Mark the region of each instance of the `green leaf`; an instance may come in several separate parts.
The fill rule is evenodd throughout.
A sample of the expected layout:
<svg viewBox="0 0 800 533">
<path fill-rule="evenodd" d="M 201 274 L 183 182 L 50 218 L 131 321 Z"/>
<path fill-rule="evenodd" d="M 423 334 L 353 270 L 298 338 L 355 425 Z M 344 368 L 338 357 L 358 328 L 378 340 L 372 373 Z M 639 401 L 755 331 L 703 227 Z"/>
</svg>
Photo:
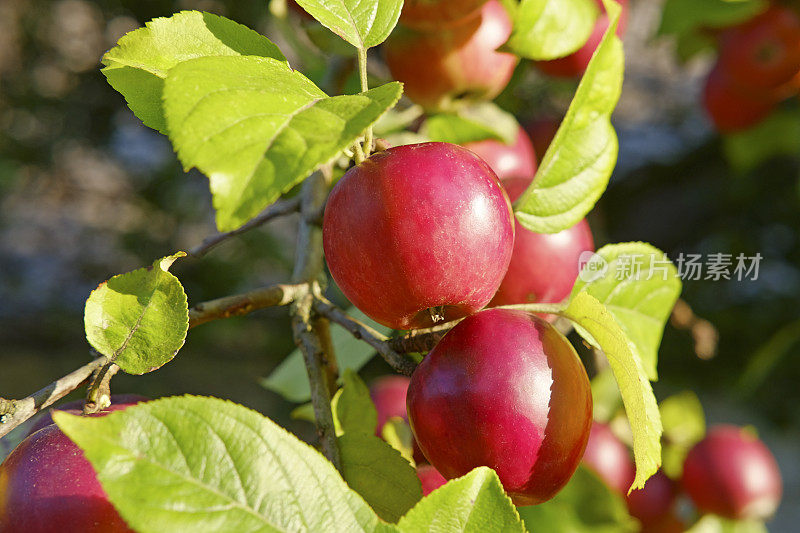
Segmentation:
<svg viewBox="0 0 800 533">
<path fill-rule="evenodd" d="M 381 431 L 381 438 L 401 454 L 404 458 L 410 462 L 414 463 L 413 455 L 414 437 L 409 425 L 406 421 L 399 417 L 391 417 L 385 423 Z"/>
<path fill-rule="evenodd" d="M 524 532 L 525 528 L 521 521 L 517 511 L 504 491 L 497 474 L 488 467 L 478 467 L 465 476 L 450 481 L 427 496 L 402 518 L 398 524 L 400 531 L 414 533 L 425 531 L 445 532 L 449 533 L 464 532 L 484 533 L 488 531 L 517 532 Z"/>
<path fill-rule="evenodd" d="M 762 522 L 752 521 L 736 521 L 710 514 L 703 516 L 700 520 L 687 530 L 687 533 L 766 533 L 769 531 Z"/>
<path fill-rule="evenodd" d="M 91 294 L 86 303 L 84 317 L 86 337 L 91 346 L 115 363 L 124 371 L 131 374 L 143 374 L 159 368 L 172 359 L 183 345 L 187 334 L 189 321 L 187 297 L 180 281 L 167 270 L 177 258 L 186 256 L 184 251 L 155 261 L 152 266 L 115 276 L 100 285 Z"/>
<path fill-rule="evenodd" d="M 699 31 L 706 28 L 721 28 L 743 22 L 764 10 L 768 3 L 767 0 L 667 0 L 664 5 L 658 35 L 682 35 Z"/>
<path fill-rule="evenodd" d="M 263 379 L 261 383 L 264 387 L 282 396 L 287 400 L 298 403 L 307 402 L 310 398 L 310 390 L 303 357 L 299 350 L 295 350 L 281 362 L 268 377 Z M 374 356 L 375 350 L 364 342 L 356 339 L 348 332 L 336 324 L 331 324 L 331 336 L 333 345 L 340 371 L 345 372 L 348 368 L 357 371 Z M 356 308 L 352 307 L 346 311 L 349 315 L 383 334 L 388 334 L 391 330 L 373 321 Z"/>
<path fill-rule="evenodd" d="M 126 522 L 138 532 L 219 531 L 375 531 L 381 528 L 379 519 L 356 493 L 350 490 L 331 464 L 315 450 L 255 411 L 219 399 L 185 396 L 148 402 L 99 418 L 75 416 L 57 410 L 52 417 L 62 430 L 82 449 L 94 468 L 105 491 Z"/>
<path fill-rule="evenodd" d="M 586 43 L 594 28 L 598 13 L 597 4 L 592 0 L 561 0 L 557 2 L 546 0 L 522 0 L 513 17 L 513 31 L 506 46 L 515 54 L 532 60 L 550 60 L 566 56 L 576 51 Z"/>
<path fill-rule="evenodd" d="M 779 110 L 771 114 L 767 119 L 755 126 L 744 131 L 724 136 L 724 150 L 730 164 L 737 172 L 744 173 L 755 168 L 762 163 L 774 157 L 782 155 L 796 156 L 800 154 L 800 109 L 793 109 Z"/>
<path fill-rule="evenodd" d="M 800 320 L 795 320 L 783 326 L 771 336 L 748 358 L 748 362 L 741 374 L 737 386 L 744 397 L 749 397 L 761 387 L 781 362 L 795 353 L 793 349 L 800 341 Z"/>
<path fill-rule="evenodd" d="M 353 369 L 347 368 L 344 372 L 344 385 L 334 398 L 332 405 L 334 417 L 334 421 L 341 433 L 359 432 L 371 435 L 375 434 L 377 423 L 377 411 L 371 399 L 369 390 L 364 382 Z"/>
<path fill-rule="evenodd" d="M 422 497 L 421 485 L 415 470 L 407 460 L 396 450 L 379 438 L 371 434 L 348 432 L 339 438 L 339 445 L 342 462 L 344 478 L 349 486 L 363 497 L 380 518 L 389 522 L 396 522 L 414 506 Z"/>
<path fill-rule="evenodd" d="M 579 292 L 573 296 L 568 306 L 562 314 L 575 323 L 576 331 L 589 342 L 600 349 L 605 353 L 618 384 L 632 432 L 636 474 L 632 489 L 642 488 L 646 480 L 657 471 L 661 463 L 661 443 L 662 425 L 656 401 L 650 384 L 632 343 L 609 310 L 593 296 L 586 292 Z"/>
<path fill-rule="evenodd" d="M 587 292 L 604 304 L 633 343 L 634 354 L 641 360 L 649 379 L 656 380 L 658 351 L 666 322 L 681 291 L 682 285 L 676 268 L 663 252 L 646 243 L 632 242 L 604 246 L 587 262 L 577 279 L 572 294 Z"/>
<path fill-rule="evenodd" d="M 404 0 L 297 0 L 297 3 L 323 25 L 355 47 L 364 50 L 381 44 L 389 35 L 397 23 Z"/>
<path fill-rule="evenodd" d="M 662 453 L 663 464 L 662 469 L 670 478 L 677 479 L 681 476 L 685 458 L 692 446 L 704 438 L 706 430 L 705 416 L 702 405 L 696 395 L 689 390 L 669 397 L 659 404 L 664 431 L 665 445 Z"/>
<path fill-rule="evenodd" d="M 638 531 L 638 522 L 629 515 L 626 503 L 622 496 L 609 488 L 602 480 L 587 468 L 579 466 L 569 483 L 550 501 L 538 505 L 517 508 L 529 530 L 538 533 L 620 533 Z"/>
<path fill-rule="evenodd" d="M 196 167 L 209 177 L 219 231 L 228 231 L 241 226 L 322 165 L 330 161 L 359 138 L 368 127 L 399 100 L 402 85 L 395 82 L 355 95 L 328 97 L 308 79 L 282 62 L 270 58 L 248 57 L 205 57 L 184 62 L 171 69 L 164 87 L 164 105 L 171 139 L 185 168 Z"/>
<path fill-rule="evenodd" d="M 490 102 L 484 102 L 461 108 L 457 113 L 444 113 L 429 117 L 420 129 L 420 133 L 432 141 L 462 144 L 489 139 L 496 139 L 510 145 L 514 143 L 520 126 L 514 116 L 504 111 L 495 104 Z"/>
<path fill-rule="evenodd" d="M 617 412 L 622 405 L 622 399 L 613 373 L 608 366 L 599 371 L 591 380 L 591 388 L 593 400 L 593 416 L 594 420 L 605 423 L 609 422 Z"/>
<path fill-rule="evenodd" d="M 248 55 L 268 57 L 285 62 L 283 54 L 269 39 L 246 27 L 230 20 L 213 14 L 194 11 L 183 11 L 168 18 L 156 18 L 147 23 L 145 27 L 130 32 L 121 38 L 117 45 L 104 55 L 103 62 L 106 67 L 103 71 L 112 87 L 123 95 L 134 114 L 150 127 L 167 134 L 166 123 L 162 107 L 162 93 L 165 79 L 169 70 L 181 62 L 199 57 Z"/>
<path fill-rule="evenodd" d="M 525 228 L 538 233 L 555 233 L 574 226 L 589 212 L 605 190 L 616 162 L 618 153 L 618 139 L 609 119 L 620 96 L 624 66 L 622 43 L 615 33 L 620 14 L 620 6 L 614 0 L 603 0 L 610 19 L 609 27 L 594 54 L 580 83 L 567 113 L 543 158 L 533 182 L 514 205 L 517 218 Z"/>
</svg>

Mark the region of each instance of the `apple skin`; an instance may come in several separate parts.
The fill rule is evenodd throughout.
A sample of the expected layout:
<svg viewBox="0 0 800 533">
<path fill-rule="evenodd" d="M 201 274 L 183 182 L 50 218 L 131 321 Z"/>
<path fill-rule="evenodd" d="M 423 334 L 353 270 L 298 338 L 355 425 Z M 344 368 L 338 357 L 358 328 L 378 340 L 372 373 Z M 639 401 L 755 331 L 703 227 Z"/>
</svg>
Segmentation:
<svg viewBox="0 0 800 533">
<path fill-rule="evenodd" d="M 531 140 L 523 129 L 519 127 L 514 144 L 510 145 L 494 139 L 490 139 L 464 144 L 464 146 L 482 158 L 494 171 L 501 180 L 513 178 L 530 178 L 535 175 L 537 168 L 536 154 Z"/>
<path fill-rule="evenodd" d="M 0 532 L 51 533 L 55 531 L 62 533 L 75 533 L 96 532 L 111 533 L 132 531 L 115 510 L 101 486 L 91 465 L 85 458 L 82 451 L 55 425 L 51 424 L 28 437 L 8 456 L 0 469 Z"/>
<path fill-rule="evenodd" d="M 800 70 L 800 16 L 790 8 L 778 5 L 771 5 L 766 11 L 742 24 L 724 31 L 720 37 L 720 50 L 718 62 L 731 79 L 745 87 L 762 89 L 767 91 L 789 83 Z"/>
<path fill-rule="evenodd" d="M 432 465 L 418 465 L 416 468 L 417 475 L 421 482 L 423 497 L 445 484 L 447 481 Z"/>
<path fill-rule="evenodd" d="M 401 27 L 397 28 L 384 44 L 385 60 L 394 78 L 404 83 L 404 93 L 413 101 L 429 110 L 451 109 L 456 100 L 490 100 L 497 96 L 508 84 L 518 60 L 515 55 L 496 51 L 510 37 L 512 26 L 510 18 L 498 0 L 490 0 L 483 5 L 479 16 L 453 28 L 439 28 L 435 31 L 421 32 Z"/>
<path fill-rule="evenodd" d="M 376 408 L 377 414 L 377 427 L 376 432 L 379 437 L 383 427 L 388 420 L 393 417 L 397 417 L 407 420 L 406 403 L 406 399 L 407 391 L 410 379 L 404 376 L 382 376 L 374 381 L 370 387 L 370 396 Z"/>
<path fill-rule="evenodd" d="M 532 505 L 549 500 L 568 482 L 582 457 L 592 423 L 592 399 L 587 375 L 572 345 L 550 324 L 530 313 L 506 309 L 488 309 L 467 317 L 453 328 L 423 360 L 412 375 L 407 400 L 410 425 L 421 450 L 433 466 L 447 479 L 463 476 L 477 466 L 489 466 L 496 471 L 506 491 L 516 505 Z"/>
<path fill-rule="evenodd" d="M 782 494 L 782 482 L 780 472 L 774 457 L 761 440 L 739 427 L 726 425 L 712 427 L 704 439 L 691 449 L 684 463 L 682 485 L 699 510 L 720 515 L 734 520 L 765 519 L 773 515 L 780 502 Z"/>
<path fill-rule="evenodd" d="M 334 187 L 327 202 L 323 223 L 323 246 L 331 275 L 348 299 L 363 312 L 381 324 L 396 329 L 422 328 L 463 317 L 484 307 L 496 291 L 508 267 L 514 242 L 513 213 L 506 193 L 490 167 L 476 155 L 463 147 L 447 143 L 423 143 L 396 147 L 376 154 L 347 172 Z"/>
<path fill-rule="evenodd" d="M 488 0 L 405 0 L 400 17 L 400 22 L 407 27 L 419 30 L 437 30 L 462 24 L 468 19 L 476 16 L 482 5 Z"/>
<path fill-rule="evenodd" d="M 608 425 L 596 422 L 592 426 L 583 457 L 583 463 L 593 470 L 610 488 L 623 495 L 627 494 L 635 476 L 635 467 L 629 449 L 614 434 Z"/>
<path fill-rule="evenodd" d="M 114 411 L 123 410 L 132 405 L 142 402 L 150 400 L 150 398 L 134 394 L 111 395 L 111 405 L 99 412 L 88 416 L 102 416 Z M 28 433 L 30 435 L 47 426 L 53 424 L 52 413 L 52 409 L 48 409 L 45 413 L 41 414 L 32 425 Z M 55 408 L 55 410 L 64 411 L 72 414 L 79 415 L 83 415 L 83 407 L 85 400 L 77 400 L 65 403 Z"/>
<path fill-rule="evenodd" d="M 574 226 L 554 234 L 535 233 L 526 229 L 517 223 L 515 233 L 515 242 L 511 261 L 501 284 L 489 306 L 495 306 L 532 303 L 559 303 L 570 294 L 580 270 L 579 259 L 584 251 L 594 251 L 594 243 L 591 230 L 585 218 Z M 521 195 L 530 183 L 531 179 L 514 178 L 502 181 L 510 198 L 513 202 Z"/>
<path fill-rule="evenodd" d="M 725 72 L 718 63 L 709 73 L 703 90 L 703 104 L 713 124 L 720 133 L 732 133 L 753 127 L 769 116 L 776 106 L 775 100 L 769 96 L 753 94 L 735 83 Z"/>
<path fill-rule="evenodd" d="M 646 481 L 642 489 L 633 490 L 627 497 L 627 504 L 630 514 L 636 518 L 644 525 L 654 525 L 668 520 L 674 506 L 677 495 L 677 488 L 674 482 L 665 475 L 662 471 L 658 471 Z"/>
<path fill-rule="evenodd" d="M 541 71 L 553 77 L 570 78 L 581 76 L 585 71 L 594 52 L 600 43 L 609 25 L 609 18 L 603 7 L 602 0 L 596 0 L 600 11 L 593 30 L 585 44 L 575 52 L 567 56 L 549 61 L 538 61 L 536 64 Z M 628 13 L 628 0 L 615 0 L 621 5 L 622 9 L 616 32 L 617 36 L 622 37 L 626 28 Z"/>
</svg>

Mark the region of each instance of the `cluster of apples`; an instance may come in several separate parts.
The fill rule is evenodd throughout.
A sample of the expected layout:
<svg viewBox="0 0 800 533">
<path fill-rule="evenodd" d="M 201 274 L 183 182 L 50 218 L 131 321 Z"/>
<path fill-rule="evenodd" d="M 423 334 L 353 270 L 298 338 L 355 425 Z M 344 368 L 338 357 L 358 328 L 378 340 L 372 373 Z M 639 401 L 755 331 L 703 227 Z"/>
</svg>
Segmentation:
<svg viewBox="0 0 800 533">
<path fill-rule="evenodd" d="M 791 7 L 779 4 L 771 4 L 764 12 L 741 24 L 724 30 L 719 35 L 719 55 L 706 80 L 703 97 L 705 107 L 717 130 L 722 133 L 730 133 L 751 128 L 767 118 L 781 101 L 798 94 L 800 87 L 800 14 Z"/>
</svg>

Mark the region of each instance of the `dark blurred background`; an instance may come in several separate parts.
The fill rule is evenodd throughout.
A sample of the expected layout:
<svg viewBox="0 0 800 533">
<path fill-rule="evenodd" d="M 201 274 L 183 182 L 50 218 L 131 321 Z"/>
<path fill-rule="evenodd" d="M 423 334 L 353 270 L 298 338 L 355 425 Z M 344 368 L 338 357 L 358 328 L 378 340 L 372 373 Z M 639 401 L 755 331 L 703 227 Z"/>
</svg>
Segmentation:
<svg viewBox="0 0 800 533">
<path fill-rule="evenodd" d="M 151 263 L 155 258 L 196 245 L 215 230 L 206 177 L 195 172 L 183 173 L 166 138 L 140 124 L 100 72 L 99 58 L 122 35 L 150 19 L 184 9 L 200 9 L 228 16 L 277 40 L 265 0 L 0 0 L 0 397 L 22 397 L 89 360 L 82 319 L 84 301 L 93 288 L 108 277 Z M 659 399 L 686 388 L 698 393 L 711 421 L 754 425 L 777 455 L 786 482 L 784 503 L 770 530 L 791 532 L 800 520 L 800 361 L 800 152 L 769 157 L 745 168 L 731 159 L 738 147 L 714 133 L 699 104 L 702 81 L 713 59 L 703 54 L 686 63 L 678 62 L 671 39 L 655 38 L 662 1 L 634 0 L 626 43 L 627 68 L 623 95 L 614 118 L 620 138 L 620 162 L 607 192 L 590 217 L 598 244 L 645 239 L 675 258 L 680 253 L 763 255 L 757 281 L 685 281 L 683 297 L 698 315 L 714 323 L 721 336 L 717 355 L 709 360 L 697 357 L 690 334 L 667 326 L 659 359 L 660 381 L 654 386 Z M 141 377 L 119 375 L 114 381 L 115 392 L 136 392 L 152 397 L 188 393 L 225 397 L 257 409 L 303 436 L 310 436 L 310 425 L 289 419 L 290 404 L 257 384 L 293 349 L 286 311 L 278 308 L 193 329 L 178 357 L 160 370 Z M 292 265 L 294 220 L 290 217 L 230 241 L 200 260 L 182 260 L 173 267 L 193 303 L 288 279 Z M 525 62 L 499 103 L 524 121 L 564 111 L 575 84 L 547 81 Z M 389 370 L 377 359 L 362 372 L 368 378 Z M 797 112 L 798 99 L 784 104 L 786 113 Z"/>
</svg>

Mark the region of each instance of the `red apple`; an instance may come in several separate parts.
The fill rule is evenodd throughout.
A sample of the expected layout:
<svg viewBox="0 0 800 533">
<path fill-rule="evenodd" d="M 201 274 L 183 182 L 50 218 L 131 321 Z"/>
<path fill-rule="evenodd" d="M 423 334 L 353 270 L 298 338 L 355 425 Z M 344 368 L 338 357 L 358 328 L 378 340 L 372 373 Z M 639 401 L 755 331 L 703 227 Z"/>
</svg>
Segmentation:
<svg viewBox="0 0 800 533">
<path fill-rule="evenodd" d="M 687 532 L 688 528 L 681 518 L 680 518 L 673 513 L 671 513 L 666 516 L 651 524 L 643 524 L 639 533 L 682 533 Z"/>
<path fill-rule="evenodd" d="M 495 306 L 530 303 L 556 303 L 562 301 L 570 294 L 580 270 L 579 259 L 583 252 L 594 250 L 593 237 L 589 226 L 585 219 L 572 227 L 554 234 L 542 234 L 529 231 L 517 223 L 513 255 L 506 274 L 490 305 Z M 502 181 L 513 202 L 521 195 L 532 180 L 515 178 Z"/>
<path fill-rule="evenodd" d="M 594 52 L 601 41 L 609 25 L 609 18 L 603 7 L 602 0 L 595 0 L 601 10 L 593 29 L 586 43 L 574 53 L 564 57 L 548 61 L 540 61 L 536 64 L 542 71 L 551 76 L 560 77 L 577 77 L 583 74 Z M 620 38 L 624 33 L 627 22 L 628 9 L 627 0 L 615 0 L 621 5 L 622 9 L 616 33 Z"/>
<path fill-rule="evenodd" d="M 675 484 L 663 472 L 659 471 L 648 479 L 642 489 L 633 490 L 627 497 L 627 503 L 630 514 L 639 520 L 645 525 L 654 525 L 668 520 L 672 512 L 677 494 Z"/>
<path fill-rule="evenodd" d="M 464 23 L 467 19 L 477 16 L 480 8 L 487 0 L 405 0 L 400 17 L 400 22 L 410 28 L 433 31 L 437 31 L 443 28 Z"/>
<path fill-rule="evenodd" d="M 704 439 L 693 447 L 685 460 L 682 481 L 683 486 L 699 510 L 738 520 L 769 518 L 779 506 L 782 493 L 781 475 L 774 457 L 762 441 L 744 429 L 727 425 L 713 427 Z"/>
<path fill-rule="evenodd" d="M 6 459 L 0 468 L 0 533 L 44 533 L 127 532 L 131 531 L 112 505 L 101 486 L 91 465 L 85 458 L 82 451 L 55 425 L 51 424 L 26 438 Z"/>
<path fill-rule="evenodd" d="M 757 88 L 768 91 L 788 83 L 800 72 L 800 16 L 792 9 L 778 5 L 773 5 L 763 13 L 736 27 L 726 30 L 721 36 L 719 64 L 731 79 L 744 87 Z"/>
<path fill-rule="evenodd" d="M 100 412 L 88 416 L 101 416 L 114 411 L 123 410 L 132 405 L 149 400 L 149 398 L 134 394 L 111 395 L 111 405 Z M 38 417 L 32 425 L 28 433 L 30 435 L 47 426 L 53 424 L 52 415 L 52 409 L 49 409 Z M 83 411 L 83 407 L 85 400 L 78 400 L 65 403 L 54 409 L 61 410 L 77 415 L 81 415 Z"/>
<path fill-rule="evenodd" d="M 626 495 L 635 477 L 635 467 L 629 449 L 614 434 L 608 425 L 595 422 L 592 426 L 583 457 L 583 463 L 593 470 L 609 487 L 621 494 Z"/>
<path fill-rule="evenodd" d="M 370 395 L 377 411 L 377 433 L 379 437 L 383 427 L 390 417 L 398 417 L 407 420 L 406 407 L 406 396 L 410 379 L 404 376 L 382 376 L 374 381 L 370 388 Z"/>
<path fill-rule="evenodd" d="M 491 168 L 477 156 L 463 147 L 446 143 L 423 143 L 392 148 L 374 155 L 346 173 L 333 189 L 327 202 L 323 224 L 323 245 L 331 275 L 349 300 L 366 314 L 381 324 L 397 329 L 422 328 L 468 315 L 484 307 L 497 289 L 510 261 L 514 237 L 513 216 L 507 196 Z"/>
<path fill-rule="evenodd" d="M 772 112 L 776 105 L 775 101 L 771 98 L 752 94 L 736 84 L 724 71 L 718 63 L 709 73 L 704 89 L 703 102 L 707 112 L 718 131 L 722 133 L 730 133 L 750 128 L 761 122 Z"/>
<path fill-rule="evenodd" d="M 422 490 L 423 496 L 426 496 L 436 489 L 444 485 L 447 481 L 432 465 L 419 465 L 416 469 L 417 475 L 422 485 Z"/>
<path fill-rule="evenodd" d="M 420 448 L 432 465 L 446 478 L 450 479 L 464 475 L 477 466 L 489 466 L 495 470 L 515 505 L 532 505 L 551 499 L 569 480 L 582 457 L 591 426 L 592 399 L 587 375 L 572 345 L 550 324 L 530 313 L 505 309 L 488 309 L 467 317 L 452 329 L 423 360 L 412 375 L 407 398 L 409 421 Z"/>
<path fill-rule="evenodd" d="M 515 55 L 496 51 L 498 47 L 505 43 L 510 35 L 512 27 L 510 18 L 498 0 L 489 0 L 481 9 L 480 16 L 452 28 L 439 28 L 435 31 L 421 32 L 405 28 L 397 28 L 384 45 L 386 62 L 394 78 L 404 83 L 405 94 L 412 100 L 426 108 L 433 110 L 448 108 L 457 100 L 491 100 L 500 93 L 509 82 L 518 59 Z"/>
<path fill-rule="evenodd" d="M 535 175 L 537 167 L 536 158 L 533 145 L 530 139 L 523 129 L 519 127 L 514 144 L 509 145 L 501 141 L 492 139 L 468 143 L 464 145 L 487 162 L 501 180 L 512 178 L 531 178 Z"/>
</svg>

